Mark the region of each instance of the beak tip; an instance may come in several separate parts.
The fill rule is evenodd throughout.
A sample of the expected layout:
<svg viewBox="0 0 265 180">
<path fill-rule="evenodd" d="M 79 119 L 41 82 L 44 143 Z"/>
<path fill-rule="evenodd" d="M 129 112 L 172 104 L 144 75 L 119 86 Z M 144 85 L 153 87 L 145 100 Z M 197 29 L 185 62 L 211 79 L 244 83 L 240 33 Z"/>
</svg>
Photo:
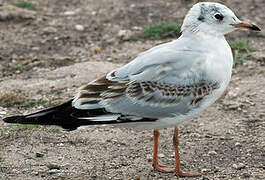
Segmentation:
<svg viewBox="0 0 265 180">
<path fill-rule="evenodd" d="M 257 26 L 253 24 L 252 23 L 250 29 L 256 31 L 261 31 L 261 29 Z"/>
</svg>

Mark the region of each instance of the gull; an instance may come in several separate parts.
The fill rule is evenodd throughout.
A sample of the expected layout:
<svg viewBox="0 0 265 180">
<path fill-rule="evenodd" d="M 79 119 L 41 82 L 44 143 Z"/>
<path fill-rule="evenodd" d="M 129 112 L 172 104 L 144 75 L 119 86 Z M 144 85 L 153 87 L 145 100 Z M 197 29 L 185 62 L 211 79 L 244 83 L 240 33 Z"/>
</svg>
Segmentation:
<svg viewBox="0 0 265 180">
<path fill-rule="evenodd" d="M 205 2 L 196 4 L 190 9 L 185 18 L 181 28 L 182 34 L 179 38 L 170 42 L 156 46 L 140 54 L 129 63 L 85 85 L 78 90 L 76 95 L 69 101 L 61 105 L 28 115 L 21 115 L 4 118 L 4 121 L 8 123 L 34 124 L 47 125 L 57 125 L 67 130 L 74 130 L 81 126 L 98 125 L 113 125 L 143 129 L 154 129 L 154 139 L 153 168 L 161 172 L 171 172 L 178 176 L 200 176 L 200 173 L 186 173 L 181 171 L 180 164 L 178 133 L 178 124 L 185 120 L 190 118 L 206 109 L 218 99 L 223 93 L 227 87 L 231 78 L 233 61 L 232 51 L 224 36 L 224 35 L 237 29 L 247 29 L 257 31 L 261 31 L 256 25 L 239 20 L 233 12 L 227 7 L 219 3 Z M 158 150 L 159 128 L 174 127 L 173 143 L 175 150 L 175 167 L 169 167 L 159 164 L 158 159 Z"/>
</svg>

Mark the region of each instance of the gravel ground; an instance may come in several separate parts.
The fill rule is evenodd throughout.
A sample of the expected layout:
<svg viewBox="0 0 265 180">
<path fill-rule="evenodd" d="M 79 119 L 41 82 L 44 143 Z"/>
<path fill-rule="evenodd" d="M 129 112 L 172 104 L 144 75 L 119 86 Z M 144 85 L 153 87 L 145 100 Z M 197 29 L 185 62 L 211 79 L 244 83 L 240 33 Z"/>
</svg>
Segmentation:
<svg viewBox="0 0 265 180">
<path fill-rule="evenodd" d="M 15 114 L 34 112 L 39 109 L 59 103 L 71 98 L 78 87 L 120 66 L 129 61 L 140 52 L 162 42 L 170 40 L 139 40 L 129 41 L 124 34 L 135 34 L 145 25 L 167 20 L 181 22 L 186 12 L 192 6 L 192 1 L 152 0 L 139 1 L 119 0 L 106 0 L 94 1 L 90 0 L 40 1 L 31 1 L 37 8 L 35 12 L 17 9 L 12 6 L 14 0 L 0 2 L 0 45 L 0 98 L 12 94 L 21 103 L 10 106 L 0 103 L 0 118 Z M 132 129 L 122 129 L 110 127 L 95 127 L 69 132 L 62 131 L 56 127 L 26 126 L 8 125 L 0 121 L 0 179 L 7 179 L 179 179 L 172 174 L 155 172 L 152 167 L 152 154 L 153 140 L 151 131 L 136 131 Z M 225 96 L 203 113 L 180 125 L 180 149 L 182 166 L 185 171 L 200 172 L 205 173 L 202 177 L 190 179 L 265 179 L 265 80 L 265 53 L 265 36 L 264 31 L 258 34 L 246 32 L 234 32 L 227 38 L 239 40 L 249 40 L 257 49 L 253 53 L 254 59 L 236 67 L 233 73 L 233 77 Z M 221 1 L 234 10 L 238 16 L 244 19 L 250 19 L 264 27 L 264 11 L 265 5 L 263 0 L 236 1 Z M 166 164 L 174 164 L 174 154 L 172 144 L 173 128 L 168 128 L 161 131 L 159 155 L 161 161 Z M 44 99 L 47 103 L 28 106 L 28 101 Z"/>
</svg>

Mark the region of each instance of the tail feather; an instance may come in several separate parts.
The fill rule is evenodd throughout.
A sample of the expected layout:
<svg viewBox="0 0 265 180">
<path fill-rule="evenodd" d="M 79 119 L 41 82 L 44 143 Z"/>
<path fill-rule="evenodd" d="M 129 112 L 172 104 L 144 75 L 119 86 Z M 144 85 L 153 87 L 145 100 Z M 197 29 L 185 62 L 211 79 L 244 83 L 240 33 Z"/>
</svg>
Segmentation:
<svg viewBox="0 0 265 180">
<path fill-rule="evenodd" d="M 25 116 L 11 116 L 13 117 L 8 117 L 3 119 L 4 122 L 9 123 L 19 123 L 23 121 L 24 117 Z"/>
<path fill-rule="evenodd" d="M 72 100 L 61 105 L 27 115 L 8 117 L 2 120 L 7 123 L 29 124 L 48 125 L 55 125 L 60 126 L 68 131 L 77 129 L 80 126 L 94 125 L 113 124 L 127 123 L 131 122 L 140 121 L 155 121 L 155 119 L 144 118 L 133 116 L 128 116 L 117 113 L 115 114 L 108 112 L 103 108 L 91 109 L 84 110 L 78 109 L 72 106 Z"/>
<path fill-rule="evenodd" d="M 70 114 L 73 110 L 74 109 L 71 104 L 72 100 L 61 105 L 43 110 L 38 112 L 27 115 L 17 116 L 13 116 L 3 119 L 4 122 L 8 123 L 27 124 L 49 125 L 55 125 L 60 126 L 67 130 L 72 130 L 76 129 L 79 125 L 79 123 L 75 123 L 73 117 L 69 116 Z"/>
</svg>

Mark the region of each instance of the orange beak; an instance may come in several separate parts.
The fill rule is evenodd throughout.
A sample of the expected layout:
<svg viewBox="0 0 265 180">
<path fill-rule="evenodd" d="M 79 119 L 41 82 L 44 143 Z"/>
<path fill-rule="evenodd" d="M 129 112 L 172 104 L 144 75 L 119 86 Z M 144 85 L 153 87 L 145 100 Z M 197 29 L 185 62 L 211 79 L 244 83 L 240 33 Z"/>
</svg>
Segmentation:
<svg viewBox="0 0 265 180">
<path fill-rule="evenodd" d="M 251 24 L 247 22 L 242 21 L 244 22 L 237 24 L 232 24 L 233 26 L 239 29 L 246 29 L 256 31 L 261 31 L 261 29 L 255 25 L 253 24 Z"/>
</svg>

